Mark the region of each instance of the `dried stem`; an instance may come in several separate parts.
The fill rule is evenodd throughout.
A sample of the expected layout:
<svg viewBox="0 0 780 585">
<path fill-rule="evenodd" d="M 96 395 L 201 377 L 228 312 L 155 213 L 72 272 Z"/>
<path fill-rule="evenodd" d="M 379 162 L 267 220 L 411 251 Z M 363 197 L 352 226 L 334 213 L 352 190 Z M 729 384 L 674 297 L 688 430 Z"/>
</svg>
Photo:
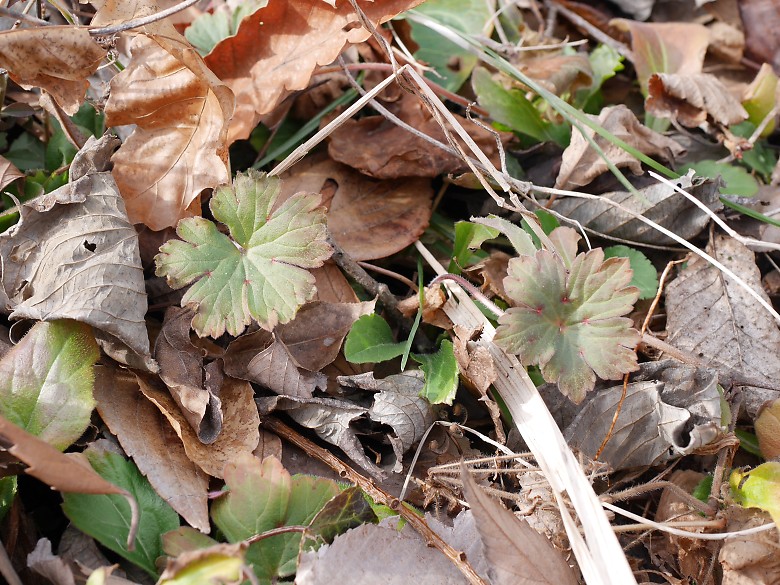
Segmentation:
<svg viewBox="0 0 780 585">
<path fill-rule="evenodd" d="M 472 585 L 487 585 L 468 562 L 463 553 L 454 549 L 429 527 L 424 519 L 393 496 L 374 484 L 371 480 L 363 476 L 340 460 L 327 450 L 318 446 L 282 422 L 272 417 L 262 419 L 262 426 L 305 451 L 309 455 L 321 461 L 329 466 L 343 478 L 359 487 L 375 501 L 385 505 L 394 510 L 420 534 L 428 545 L 436 548 L 444 554 L 461 572 Z"/>
</svg>

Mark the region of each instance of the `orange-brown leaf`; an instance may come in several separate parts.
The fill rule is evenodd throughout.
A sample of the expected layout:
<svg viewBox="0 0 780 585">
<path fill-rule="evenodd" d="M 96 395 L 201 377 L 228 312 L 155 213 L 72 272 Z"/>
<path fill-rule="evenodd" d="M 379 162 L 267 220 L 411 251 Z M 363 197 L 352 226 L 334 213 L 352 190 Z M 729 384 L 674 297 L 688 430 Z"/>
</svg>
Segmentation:
<svg viewBox="0 0 780 585">
<path fill-rule="evenodd" d="M 86 29 L 72 26 L 51 26 L 34 29 L 18 29 L 0 33 L 0 66 L 8 70 L 10 77 L 25 89 L 36 87 L 44 89 L 51 94 L 67 114 L 72 115 L 77 112 L 89 85 L 87 78 L 95 71 L 107 53 L 92 38 Z"/>
</svg>

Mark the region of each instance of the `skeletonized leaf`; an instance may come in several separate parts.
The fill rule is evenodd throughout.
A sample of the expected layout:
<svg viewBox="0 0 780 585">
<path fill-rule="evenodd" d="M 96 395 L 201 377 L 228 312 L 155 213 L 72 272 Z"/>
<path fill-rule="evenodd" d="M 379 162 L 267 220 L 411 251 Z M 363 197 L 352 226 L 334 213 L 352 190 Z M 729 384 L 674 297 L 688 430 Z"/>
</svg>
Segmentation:
<svg viewBox="0 0 780 585">
<path fill-rule="evenodd" d="M 95 403 L 92 395 L 94 382 L 93 366 L 100 354 L 90 327 L 73 321 L 57 321 L 50 323 L 39 322 L 0 361 L 0 410 L 7 419 L 60 450 L 64 450 L 80 437 L 88 426 Z"/>
<path fill-rule="evenodd" d="M 156 371 L 156 365 L 150 355 L 145 320 L 147 305 L 137 234 L 128 220 L 123 201 L 110 173 L 104 171 L 117 140 L 108 135 L 98 140 L 90 139 L 74 160 L 71 169 L 71 182 L 57 190 L 23 205 L 21 222 L 0 236 L 0 254 L 3 258 L 2 286 L 13 310 L 11 318 L 28 318 L 40 320 L 74 319 L 95 326 L 98 342 L 119 341 L 123 348 L 108 352 L 115 360 Z"/>
<path fill-rule="evenodd" d="M 229 227 L 232 238 L 220 232 L 215 224 L 201 217 L 181 219 L 176 232 L 184 241 L 172 240 L 163 245 L 155 259 L 158 276 L 166 276 L 172 288 L 181 288 L 194 282 L 182 298 L 182 306 L 191 305 L 196 313 L 191 325 L 200 336 L 218 337 L 226 331 L 234 336 L 239 335 L 253 318 L 266 330 L 272 330 L 277 323 L 286 323 L 294 317 L 299 306 L 312 298 L 315 292 L 314 277 L 305 269 L 321 266 L 332 251 L 326 240 L 325 212 L 319 205 L 321 197 L 311 194 L 297 194 L 287 200 L 278 209 L 273 209 L 279 194 L 279 180 L 251 170 L 246 174 L 239 174 L 231 185 L 224 185 L 216 190 L 209 205 L 215 218 Z"/>
<path fill-rule="evenodd" d="M 518 354 L 524 365 L 538 364 L 546 381 L 558 383 L 561 392 L 579 403 L 595 385 L 596 375 L 605 379 L 618 379 L 625 373 L 638 369 L 634 348 L 639 338 L 629 319 L 620 316 L 630 312 L 639 294 L 638 288 L 628 286 L 633 275 L 626 258 L 612 258 L 605 261 L 602 249 L 594 249 L 575 258 L 569 271 L 558 256 L 547 250 L 540 250 L 533 256 L 521 256 L 510 260 L 504 288 L 515 304 L 500 318 L 495 343 L 509 352 Z"/>
<path fill-rule="evenodd" d="M 26 89 L 37 87 L 45 90 L 52 95 L 67 114 L 72 115 L 78 111 L 89 85 L 87 78 L 96 71 L 101 61 L 106 55 L 106 51 L 95 42 L 87 29 L 73 26 L 48 26 L 37 28 L 29 28 L 1 31 L 0 36 L 0 66 L 8 70 L 10 77 Z"/>
</svg>

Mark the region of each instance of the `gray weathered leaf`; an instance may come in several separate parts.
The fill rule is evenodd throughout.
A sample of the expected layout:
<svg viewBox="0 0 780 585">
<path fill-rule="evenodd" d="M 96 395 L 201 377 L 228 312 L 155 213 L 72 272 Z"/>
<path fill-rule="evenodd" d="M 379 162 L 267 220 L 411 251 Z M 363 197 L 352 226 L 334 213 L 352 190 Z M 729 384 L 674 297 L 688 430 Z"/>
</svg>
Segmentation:
<svg viewBox="0 0 780 585">
<path fill-rule="evenodd" d="M 777 380 L 780 376 L 780 331 L 777 325 L 761 306 L 739 286 L 701 258 L 695 256 L 683 268 L 676 279 L 667 286 L 666 295 L 668 342 L 677 347 L 698 356 L 714 366 L 724 366 L 737 369 L 747 374 Z M 753 253 L 742 244 L 726 236 L 716 235 L 707 248 L 708 253 L 739 276 L 752 288 L 768 300 L 761 286 L 760 275 Z M 749 414 L 754 417 L 763 402 L 779 397 L 777 392 L 751 387 L 744 387 L 744 404 Z"/>
<path fill-rule="evenodd" d="M 710 218 L 686 198 L 667 186 L 654 181 L 649 186 L 638 189 L 639 197 L 627 191 L 619 191 L 602 194 L 601 198 L 618 203 L 636 214 L 640 214 L 686 239 L 694 238 L 708 225 Z M 667 245 L 676 242 L 615 206 L 596 200 L 572 198 L 563 198 L 556 201 L 555 210 L 570 219 L 578 221 L 584 226 L 603 234 L 644 243 Z M 719 183 L 709 180 L 698 180 L 693 183 L 690 177 L 682 176 L 675 183 L 715 212 L 723 207 L 719 199 Z"/>
<path fill-rule="evenodd" d="M 95 326 L 97 340 L 108 341 L 102 346 L 117 360 L 154 371 L 158 368 L 150 355 L 145 320 L 147 305 L 137 234 L 128 220 L 123 200 L 110 173 L 96 167 L 116 145 L 117 139 L 107 135 L 99 140 L 90 139 L 74 161 L 70 183 L 22 206 L 20 223 L 0 235 L 0 257 L 2 261 L 2 288 L 13 319 L 29 318 L 39 320 L 73 319 Z"/>
<path fill-rule="evenodd" d="M 642 370 L 633 376 L 621 406 L 617 421 L 599 460 L 608 463 L 612 470 L 654 465 L 689 454 L 721 436 L 721 397 L 717 387 L 717 372 L 680 364 L 672 360 L 642 364 Z M 572 422 L 564 430 L 564 436 L 571 447 L 575 447 L 590 457 L 594 457 L 611 428 L 616 408 L 621 401 L 622 384 L 594 392 Z"/>
<path fill-rule="evenodd" d="M 154 355 L 160 367 L 160 376 L 187 420 L 202 442 L 207 444 L 215 441 L 222 427 L 222 419 L 221 404 L 218 393 L 221 380 L 207 379 L 201 351 L 190 342 L 190 330 L 194 312 L 189 308 L 171 307 L 166 312 L 164 324 L 155 342 Z M 210 378 L 220 376 L 212 370 Z"/>
<path fill-rule="evenodd" d="M 579 582 L 574 571 L 566 562 L 562 554 L 544 537 L 478 487 L 465 466 L 461 463 L 461 476 L 464 494 L 472 509 L 485 552 L 495 576 L 491 581 L 496 585 L 575 585 Z"/>
</svg>

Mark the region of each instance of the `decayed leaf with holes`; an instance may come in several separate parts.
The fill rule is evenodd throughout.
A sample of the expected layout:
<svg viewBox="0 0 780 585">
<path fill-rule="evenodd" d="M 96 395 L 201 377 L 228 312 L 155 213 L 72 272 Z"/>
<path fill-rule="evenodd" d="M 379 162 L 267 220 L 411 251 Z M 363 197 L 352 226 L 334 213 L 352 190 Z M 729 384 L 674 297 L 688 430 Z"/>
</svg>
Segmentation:
<svg viewBox="0 0 780 585">
<path fill-rule="evenodd" d="M 271 111 L 290 93 L 307 87 L 315 67 L 333 62 L 347 44 L 361 42 L 371 35 L 362 26 L 350 2 L 340 2 L 335 7 L 321 0 L 293 0 L 286 2 L 273 2 L 243 20 L 236 35 L 219 42 L 205 59 L 208 67 L 233 90 L 236 96 L 236 112 L 231 123 L 229 142 L 248 137 L 262 115 Z M 420 0 L 385 0 L 381 2 L 358 0 L 358 4 L 372 23 L 379 24 L 420 3 Z"/>
<path fill-rule="evenodd" d="M 687 127 L 697 127 L 707 121 L 708 117 L 720 124 L 727 126 L 741 122 L 748 118 L 748 113 L 735 97 L 730 94 L 726 86 L 714 76 L 709 74 L 686 75 L 661 73 L 652 75 L 649 80 L 649 94 L 645 104 L 647 112 L 657 117 L 670 118 Z"/>
<path fill-rule="evenodd" d="M 36 87 L 47 90 L 68 115 L 77 113 L 89 85 L 87 78 L 96 71 L 101 61 L 106 55 L 106 51 L 95 42 L 87 29 L 71 26 L 50 26 L 37 28 L 27 28 L 0 32 L 0 66 L 8 70 L 9 76 L 26 90 Z"/>
<path fill-rule="evenodd" d="M 326 241 L 325 210 L 319 206 L 320 195 L 300 193 L 291 197 L 278 208 L 274 209 L 280 191 L 279 179 L 251 170 L 247 173 L 238 175 L 232 185 L 224 185 L 216 190 L 210 205 L 214 217 L 230 229 L 231 238 L 220 232 L 215 224 L 201 217 L 184 219 L 179 222 L 177 233 L 184 241 L 172 240 L 163 245 L 155 259 L 158 276 L 165 276 L 172 288 L 181 288 L 194 282 L 182 299 L 182 306 L 191 305 L 196 313 L 191 325 L 200 336 L 218 337 L 226 331 L 234 336 L 240 335 L 253 318 L 266 330 L 272 330 L 277 323 L 286 323 L 294 317 L 298 307 L 315 295 L 314 278 L 306 269 L 321 266 L 332 252 Z"/>
<path fill-rule="evenodd" d="M 524 255 L 510 260 L 504 286 L 514 305 L 499 320 L 495 341 L 504 350 L 518 355 L 524 365 L 538 364 L 547 382 L 557 382 L 561 392 L 579 403 L 593 387 L 597 376 L 604 379 L 619 379 L 624 373 L 639 369 L 634 348 L 639 339 L 637 331 L 631 328 L 631 320 L 621 316 L 630 312 L 639 294 L 638 288 L 628 286 L 633 275 L 627 258 L 612 258 L 605 261 L 603 251 L 599 248 L 576 256 L 568 270 L 559 255 L 547 250 L 538 250 L 533 257 Z"/>
</svg>

